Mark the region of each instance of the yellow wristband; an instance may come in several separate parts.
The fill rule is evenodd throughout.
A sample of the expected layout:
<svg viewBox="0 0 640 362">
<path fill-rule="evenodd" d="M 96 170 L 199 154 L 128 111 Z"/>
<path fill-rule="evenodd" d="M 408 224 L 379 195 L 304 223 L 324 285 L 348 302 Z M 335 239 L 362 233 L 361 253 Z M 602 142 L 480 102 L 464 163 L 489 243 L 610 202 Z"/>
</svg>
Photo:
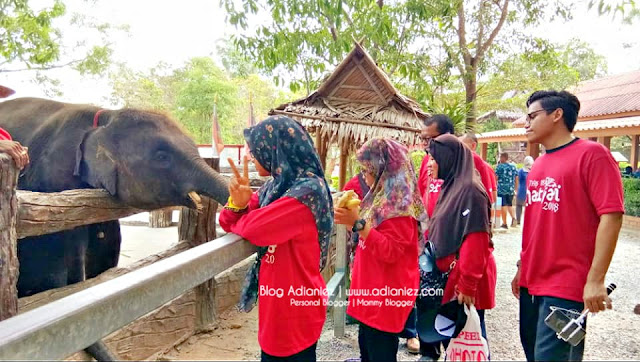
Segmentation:
<svg viewBox="0 0 640 362">
<path fill-rule="evenodd" d="M 241 210 L 246 208 L 248 206 L 243 207 L 239 207 L 233 203 L 232 197 L 230 196 L 229 196 L 227 204 L 227 206 L 231 209 Z"/>
</svg>

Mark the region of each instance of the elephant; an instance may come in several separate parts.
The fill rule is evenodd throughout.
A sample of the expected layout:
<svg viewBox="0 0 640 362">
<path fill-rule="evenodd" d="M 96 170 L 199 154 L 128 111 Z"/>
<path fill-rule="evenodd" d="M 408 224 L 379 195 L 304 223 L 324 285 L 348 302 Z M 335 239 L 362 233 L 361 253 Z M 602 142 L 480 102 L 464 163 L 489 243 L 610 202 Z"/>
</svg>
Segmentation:
<svg viewBox="0 0 640 362">
<path fill-rule="evenodd" d="M 18 189 L 42 192 L 57 192 L 65 190 L 87 188 L 102 188 L 128 206 L 148 210 L 180 205 L 193 208 L 201 208 L 200 195 L 208 196 L 224 205 L 229 197 L 226 179 L 209 167 L 199 155 L 196 145 L 177 123 L 162 113 L 128 108 L 117 110 L 105 110 L 95 106 L 65 103 L 37 98 L 18 98 L 0 103 L 0 126 L 11 134 L 12 138 L 28 148 L 31 161 L 19 177 Z M 18 243 L 19 274 L 18 289 L 20 297 L 71 284 L 96 276 L 110 268 L 117 266 L 121 240 L 119 222 L 114 220 L 45 235 L 23 238 Z"/>
</svg>

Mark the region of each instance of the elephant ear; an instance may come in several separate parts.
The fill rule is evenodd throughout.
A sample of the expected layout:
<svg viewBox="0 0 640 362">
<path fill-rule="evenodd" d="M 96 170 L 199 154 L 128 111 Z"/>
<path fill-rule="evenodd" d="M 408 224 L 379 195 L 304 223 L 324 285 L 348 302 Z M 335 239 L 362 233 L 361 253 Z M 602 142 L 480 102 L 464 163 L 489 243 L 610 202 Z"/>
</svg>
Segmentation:
<svg viewBox="0 0 640 362">
<path fill-rule="evenodd" d="M 76 151 L 76 162 L 74 172 L 74 176 L 79 177 L 85 182 L 95 188 L 104 188 L 113 196 L 117 196 L 117 166 L 111 157 L 110 153 L 106 150 L 98 145 L 97 148 L 91 147 L 87 147 L 87 141 L 89 137 L 94 131 L 89 131 L 84 136 L 82 141 Z"/>
</svg>

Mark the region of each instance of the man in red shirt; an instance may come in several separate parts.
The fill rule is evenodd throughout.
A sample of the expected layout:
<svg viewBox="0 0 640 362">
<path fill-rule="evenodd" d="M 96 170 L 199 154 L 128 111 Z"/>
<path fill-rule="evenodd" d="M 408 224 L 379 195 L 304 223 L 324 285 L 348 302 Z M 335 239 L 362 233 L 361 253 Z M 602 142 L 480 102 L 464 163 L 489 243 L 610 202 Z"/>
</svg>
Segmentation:
<svg viewBox="0 0 640 362">
<path fill-rule="evenodd" d="M 494 172 L 490 165 L 486 162 L 476 153 L 477 145 L 477 138 L 475 134 L 470 132 L 459 137 L 459 140 L 464 144 L 472 151 L 474 166 L 480 175 L 482 184 L 487 192 L 491 203 L 495 202 L 497 195 L 497 191 L 494 185 L 493 176 Z"/>
<path fill-rule="evenodd" d="M 557 338 L 555 332 L 543 323 L 553 306 L 580 312 L 586 307 L 593 314 L 611 307 L 604 281 L 614 252 L 624 212 L 622 185 L 618 167 L 609 150 L 598 143 L 576 138 L 572 135 L 581 103 L 573 94 L 563 91 L 537 91 L 530 96 L 527 102 L 528 110 L 526 128 L 528 142 L 541 143 L 547 152 L 538 158 L 528 176 L 526 201 L 527 213 L 524 223 L 521 259 L 518 263 L 518 270 L 512 282 L 512 291 L 520 301 L 520 337 L 527 360 L 581 360 L 584 352 L 584 341 L 575 347 Z"/>
<path fill-rule="evenodd" d="M 29 162 L 29 157 L 27 152 L 27 148 L 22 146 L 19 142 L 13 141 L 9 133 L 5 129 L 0 128 L 0 153 L 5 153 L 13 158 L 18 168 L 23 169 Z"/>
</svg>

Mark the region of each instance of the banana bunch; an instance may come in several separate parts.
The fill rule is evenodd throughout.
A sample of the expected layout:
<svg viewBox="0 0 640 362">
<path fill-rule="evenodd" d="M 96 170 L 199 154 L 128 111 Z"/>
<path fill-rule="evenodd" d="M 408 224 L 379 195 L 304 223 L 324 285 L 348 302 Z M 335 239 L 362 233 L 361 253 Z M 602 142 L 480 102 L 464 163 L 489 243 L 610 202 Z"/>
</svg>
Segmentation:
<svg viewBox="0 0 640 362">
<path fill-rule="evenodd" d="M 359 207 L 361 201 L 353 190 L 348 190 L 343 193 L 340 197 L 337 202 L 337 206 L 338 208 L 342 208 L 353 209 Z"/>
</svg>

